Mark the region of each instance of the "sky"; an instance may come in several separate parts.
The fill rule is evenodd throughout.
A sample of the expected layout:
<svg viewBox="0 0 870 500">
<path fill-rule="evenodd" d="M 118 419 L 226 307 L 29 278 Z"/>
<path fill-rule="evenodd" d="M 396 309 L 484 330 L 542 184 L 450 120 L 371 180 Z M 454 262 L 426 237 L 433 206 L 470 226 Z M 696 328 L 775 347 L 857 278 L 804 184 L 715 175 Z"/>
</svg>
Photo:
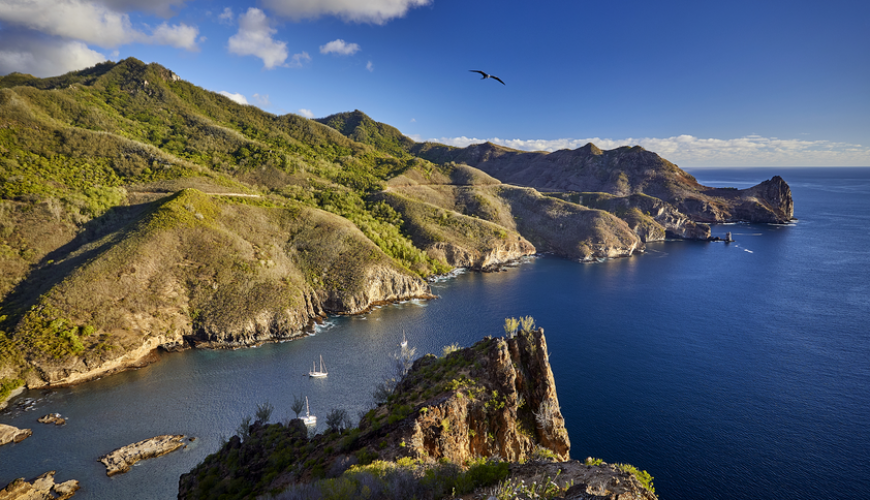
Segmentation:
<svg viewBox="0 0 870 500">
<path fill-rule="evenodd" d="M 864 1 L 742 0 L 707 2 L 697 1 L 469 0 L 0 0 L 0 76 L 14 71 L 45 77 L 130 57 L 161 64 L 189 82 L 275 114 L 291 113 L 314 118 L 357 109 L 418 141 L 430 140 L 457 146 L 488 141 L 517 149 L 550 151 L 579 148 L 590 141 L 603 149 L 638 144 L 685 168 L 713 166 L 870 166 L 870 3 Z M 480 70 L 499 77 L 505 85 L 469 70 Z"/>
</svg>

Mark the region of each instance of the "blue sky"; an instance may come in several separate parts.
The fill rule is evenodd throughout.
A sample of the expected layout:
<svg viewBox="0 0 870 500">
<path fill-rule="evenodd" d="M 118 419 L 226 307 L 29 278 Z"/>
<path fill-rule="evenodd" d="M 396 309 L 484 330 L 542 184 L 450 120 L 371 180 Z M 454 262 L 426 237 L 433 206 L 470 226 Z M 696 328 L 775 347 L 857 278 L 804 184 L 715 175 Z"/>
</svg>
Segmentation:
<svg viewBox="0 0 870 500">
<path fill-rule="evenodd" d="M 418 140 L 433 140 L 459 146 L 487 140 L 524 150 L 552 150 L 579 147 L 590 141 L 605 149 L 637 143 L 684 167 L 717 166 L 870 165 L 870 5 L 859 1 L 762 1 L 744 2 L 626 1 L 355 0 L 1 0 L 0 5 L 0 74 L 18 71 L 46 77 L 130 56 L 169 67 L 185 80 L 276 114 L 293 113 L 314 117 L 358 109 Z M 480 79 L 473 68 L 499 76 L 506 84 Z"/>
</svg>

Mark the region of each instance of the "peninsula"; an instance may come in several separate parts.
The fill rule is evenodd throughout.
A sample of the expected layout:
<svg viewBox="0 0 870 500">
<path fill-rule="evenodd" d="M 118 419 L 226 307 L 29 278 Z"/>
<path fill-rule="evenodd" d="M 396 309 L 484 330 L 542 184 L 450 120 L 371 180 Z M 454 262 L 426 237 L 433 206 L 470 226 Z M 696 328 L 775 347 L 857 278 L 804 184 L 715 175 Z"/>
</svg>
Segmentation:
<svg viewBox="0 0 870 500">
<path fill-rule="evenodd" d="M 157 349 L 242 346 L 305 335 L 305 329 L 328 314 L 355 314 L 389 301 L 432 297 L 426 278 L 460 267 L 487 271 L 529 254 L 546 252 L 581 261 L 632 256 L 650 242 L 673 238 L 704 240 L 710 236 L 709 221 L 785 222 L 793 216 L 789 186 L 778 177 L 746 190 L 706 188 L 671 162 L 635 146 L 603 151 L 591 144 L 574 151 L 528 153 L 486 144 L 461 149 L 415 141 L 357 111 L 311 120 L 292 114 L 277 116 L 192 85 L 167 68 L 129 58 L 50 78 L 11 73 L 0 81 L 0 402 L 19 387 L 36 388 L 73 384 L 151 362 Z"/>
</svg>

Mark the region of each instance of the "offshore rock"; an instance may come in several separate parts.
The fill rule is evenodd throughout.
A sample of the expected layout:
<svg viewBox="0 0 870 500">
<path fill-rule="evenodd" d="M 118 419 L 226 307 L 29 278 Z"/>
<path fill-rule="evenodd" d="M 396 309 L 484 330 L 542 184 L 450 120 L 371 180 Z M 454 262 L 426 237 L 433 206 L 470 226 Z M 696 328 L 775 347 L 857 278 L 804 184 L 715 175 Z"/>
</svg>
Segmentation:
<svg viewBox="0 0 870 500">
<path fill-rule="evenodd" d="M 5 424 L 0 424 L 0 445 L 11 443 L 17 443 L 22 441 L 33 434 L 31 429 L 21 429 Z"/>
<path fill-rule="evenodd" d="M 110 476 L 120 473 L 124 473 L 130 470 L 133 464 L 141 460 L 158 457 L 171 452 L 183 446 L 184 435 L 162 435 L 126 446 L 116 450 L 100 458 L 99 461 L 105 464 L 107 469 L 106 476 Z"/>
<path fill-rule="evenodd" d="M 38 421 L 39 423 L 61 425 L 65 425 L 66 421 L 60 414 L 56 413 L 52 413 L 39 418 Z"/>
<path fill-rule="evenodd" d="M 0 500 L 64 500 L 70 498 L 80 488 L 78 480 L 71 480 L 60 483 L 55 483 L 54 480 L 55 471 L 49 471 L 36 478 L 32 483 L 27 482 L 24 478 L 19 478 L 11 482 L 2 490 L 0 490 Z"/>
</svg>

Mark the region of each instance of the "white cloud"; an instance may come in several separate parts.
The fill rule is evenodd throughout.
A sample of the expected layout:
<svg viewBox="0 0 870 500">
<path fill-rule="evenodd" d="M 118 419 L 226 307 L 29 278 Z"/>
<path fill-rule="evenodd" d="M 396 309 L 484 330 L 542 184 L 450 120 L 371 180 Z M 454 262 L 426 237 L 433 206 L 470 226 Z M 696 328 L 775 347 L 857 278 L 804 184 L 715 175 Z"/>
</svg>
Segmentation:
<svg viewBox="0 0 870 500">
<path fill-rule="evenodd" d="M 231 93 L 227 91 L 221 91 L 217 92 L 222 95 L 223 95 L 236 102 L 243 105 L 248 105 L 249 103 L 245 97 L 245 96 L 239 93 Z"/>
<path fill-rule="evenodd" d="M 303 51 L 303 52 L 298 54 L 294 54 L 291 59 L 287 66 L 293 68 L 301 68 L 306 62 L 310 62 L 311 58 L 308 53 Z"/>
<path fill-rule="evenodd" d="M 155 28 L 152 35 L 149 40 L 152 43 L 160 45 L 169 45 L 178 48 L 182 48 L 191 51 L 197 51 L 197 37 L 199 32 L 198 28 L 186 25 L 187 24 L 170 25 L 163 23 Z"/>
<path fill-rule="evenodd" d="M 320 53 L 325 54 L 334 53 L 340 55 L 352 55 L 360 50 L 360 46 L 355 43 L 347 43 L 341 39 L 336 39 L 320 47 Z"/>
<path fill-rule="evenodd" d="M 714 166 L 843 166 L 870 165 L 870 147 L 857 144 L 830 141 L 768 138 L 755 135 L 732 139 L 697 138 L 688 134 L 665 138 L 631 138 L 621 139 L 599 138 L 534 140 L 490 138 L 486 139 L 470 138 L 464 136 L 429 140 L 452 146 L 462 147 L 487 141 L 515 149 L 530 151 L 554 151 L 562 149 L 575 149 L 590 142 L 602 149 L 613 149 L 623 146 L 639 145 L 658 154 L 669 161 L 689 167 Z"/>
<path fill-rule="evenodd" d="M 257 106 L 262 107 L 267 107 L 271 105 L 270 99 L 268 94 L 264 95 L 259 94 L 255 92 L 252 97 Z"/>
<path fill-rule="evenodd" d="M 228 48 L 231 53 L 238 55 L 252 55 L 262 59 L 265 69 L 269 69 L 283 65 L 289 55 L 286 46 L 286 42 L 272 40 L 272 35 L 277 31 L 269 26 L 269 22 L 262 10 L 251 7 L 246 13 L 239 16 L 239 32 L 230 38 Z"/>
<path fill-rule="evenodd" d="M 300 115 L 310 119 L 314 118 L 314 114 L 311 110 L 307 109 L 300 109 L 296 112 Z"/>
<path fill-rule="evenodd" d="M 373 63 L 370 61 L 368 61 L 366 67 L 366 68 L 369 72 L 373 72 Z"/>
<path fill-rule="evenodd" d="M 336 16 L 350 22 L 367 22 L 377 24 L 383 24 L 394 18 L 403 17 L 410 8 L 428 5 L 434 0 L 291 0 L 263 0 L 262 5 L 279 15 L 297 20 L 305 18 L 316 18 L 322 16 Z"/>
<path fill-rule="evenodd" d="M 92 66 L 107 59 L 104 55 L 89 48 L 83 42 L 60 40 L 38 36 L 30 32 L 18 33 L 5 29 L 0 31 L 0 75 L 5 75 L 14 71 L 31 74 L 38 77 L 46 77 L 58 75 Z"/>
<path fill-rule="evenodd" d="M 109 48 L 136 42 L 171 45 L 189 50 L 196 50 L 195 40 L 199 29 L 183 24 L 176 25 L 160 24 L 150 35 L 133 26 L 128 14 L 114 10 L 101 3 L 94 3 L 82 0 L 4 0 L 0 4 L 0 21 L 6 24 L 28 28 L 48 35 L 70 39 Z M 177 2 L 157 2 L 157 8 L 168 7 Z M 135 2 L 117 2 L 126 6 L 133 6 Z M 144 5 L 148 2 L 138 2 Z"/>
<path fill-rule="evenodd" d="M 226 7 L 223 11 L 218 17 L 220 23 L 228 25 L 232 23 L 234 19 L 234 15 L 232 10 L 230 7 Z"/>
</svg>

